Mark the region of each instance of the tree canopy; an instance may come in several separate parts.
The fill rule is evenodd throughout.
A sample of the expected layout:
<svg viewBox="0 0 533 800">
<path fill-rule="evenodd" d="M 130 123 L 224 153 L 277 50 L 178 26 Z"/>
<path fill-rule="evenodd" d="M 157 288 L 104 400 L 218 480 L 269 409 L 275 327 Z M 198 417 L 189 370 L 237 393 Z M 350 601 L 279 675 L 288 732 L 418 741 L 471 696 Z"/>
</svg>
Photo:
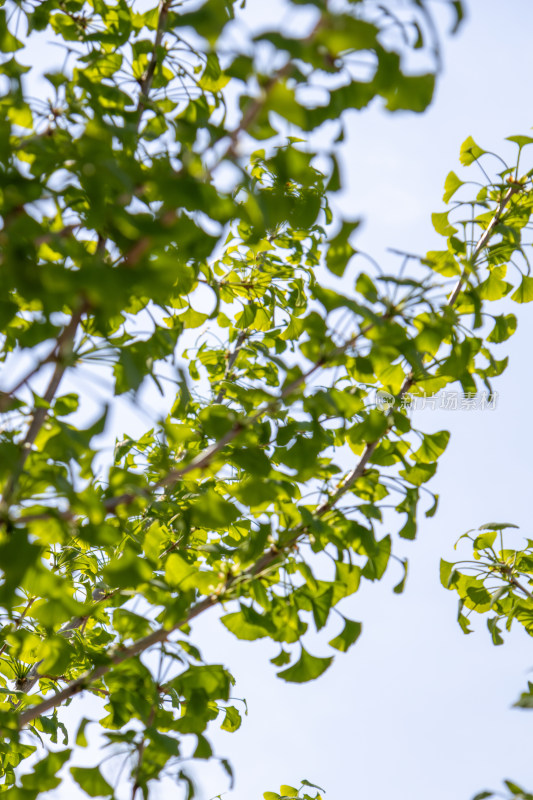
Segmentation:
<svg viewBox="0 0 533 800">
<path fill-rule="evenodd" d="M 445 209 L 431 216 L 443 246 L 420 257 L 402 252 L 390 273 L 355 248 L 357 220 L 332 211 L 332 198 L 343 186 L 336 150 L 343 137 L 344 112 L 380 102 L 390 111 L 422 112 L 431 101 L 441 64 L 441 23 L 428 2 L 286 2 L 300 23 L 297 34 L 284 24 L 253 34 L 239 25 L 239 6 L 229 1 L 134 3 L 123 0 L 13 0 L 0 9 L 0 131 L 2 426 L 0 437 L 0 607 L 0 766 L 6 798 L 30 800 L 59 786 L 66 769 L 88 796 L 145 796 L 163 776 L 173 776 L 188 799 L 196 793 L 189 762 L 218 756 L 231 784 L 232 766 L 213 750 L 208 731 L 216 725 L 231 733 L 241 725 L 243 706 L 234 696 L 231 665 L 203 660 L 192 622 L 211 609 L 220 609 L 222 624 L 240 640 L 271 639 L 273 667 L 281 680 L 295 684 L 316 679 L 359 640 L 364 620 L 349 619 L 342 604 L 364 582 L 380 581 L 388 568 L 397 572 L 396 594 L 404 590 L 408 561 L 395 555 L 394 539 L 416 539 L 418 516 L 437 513 L 438 498 L 428 487 L 450 433 L 416 431 L 409 410 L 413 400 L 454 386 L 468 398 L 482 391 L 488 403 L 507 362 L 494 353 L 516 330 L 516 318 L 497 305 L 507 294 L 518 304 L 533 300 L 528 254 L 533 185 L 522 154 L 533 138 L 511 135 L 517 159 L 500 164 L 468 137 L 444 186 Z M 466 609 L 491 614 L 487 623 L 495 644 L 515 617 L 531 633 L 532 540 L 520 551 L 504 547 L 504 524 L 491 523 L 472 539 L 474 562 L 442 565 L 442 582 L 460 597 L 459 623 L 467 631 Z M 32 43 L 44 37 L 63 48 L 57 68 L 45 73 L 50 100 L 33 97 Z M 120 430 L 123 402 L 144 406 L 148 420 L 142 437 L 118 436 L 111 456 L 105 446 L 105 433 Z M 122 768 L 113 786 L 109 770 L 76 765 L 76 753 L 97 736 Z M 265 793 L 266 800 L 321 797 L 321 788 L 308 782 Z M 61 712 L 80 694 L 83 719 L 70 731 Z M 325 629 L 331 634 L 327 651 L 314 652 L 307 634 Z M 462 3 L 445 3 L 452 32 L 462 23 Z M 532 707 L 532 684 L 518 703 Z M 508 781 L 510 795 L 532 798 Z"/>
</svg>

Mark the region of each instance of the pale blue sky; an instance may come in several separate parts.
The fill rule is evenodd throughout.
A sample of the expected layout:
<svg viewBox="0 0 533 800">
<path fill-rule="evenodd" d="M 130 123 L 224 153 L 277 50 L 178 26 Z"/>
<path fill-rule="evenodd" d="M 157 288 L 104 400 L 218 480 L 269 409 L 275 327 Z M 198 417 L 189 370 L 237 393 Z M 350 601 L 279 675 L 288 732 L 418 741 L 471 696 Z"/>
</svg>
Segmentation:
<svg viewBox="0 0 533 800">
<path fill-rule="evenodd" d="M 452 560 L 454 541 L 464 530 L 494 519 L 518 523 L 524 535 L 531 536 L 531 471 L 529 454 L 532 383 L 530 377 L 533 306 L 513 307 L 519 318 L 519 333 L 499 349 L 511 355 L 509 369 L 498 383 L 499 401 L 496 412 L 420 412 L 416 422 L 428 431 L 448 427 L 453 437 L 431 488 L 441 494 L 440 510 L 433 520 L 422 519 L 418 541 L 398 544 L 398 551 L 410 557 L 411 572 L 404 596 L 391 594 L 397 575 L 394 569 L 380 585 L 367 585 L 344 605 L 344 612 L 364 623 L 364 635 L 346 656 L 338 655 L 332 668 L 318 681 L 302 686 L 283 684 L 267 660 L 278 652 L 273 644 L 238 642 L 208 615 L 195 624 L 194 633 L 206 658 L 225 663 L 237 677 L 236 696 L 247 697 L 249 712 L 239 733 L 216 735 L 218 753 L 229 757 L 236 771 L 236 787 L 227 800 L 254 800 L 283 783 L 296 785 L 305 777 L 327 789 L 327 800 L 377 799 L 384 800 L 466 800 L 484 787 L 497 787 L 506 776 L 533 789 L 533 767 L 528 756 L 533 728 L 533 714 L 509 709 L 524 686 L 533 663 L 533 642 L 518 630 L 502 648 L 494 648 L 482 623 L 475 634 L 465 638 L 456 623 L 456 597 L 440 587 L 437 573 L 440 556 Z M 440 209 L 445 175 L 457 167 L 460 144 L 469 134 L 489 149 L 502 150 L 505 136 L 529 131 L 533 123 L 531 34 L 533 30 L 533 4 L 520 0 L 470 0 L 468 20 L 458 37 L 444 41 L 445 68 L 432 107 L 423 115 L 385 113 L 378 108 L 347 114 L 348 136 L 341 152 L 348 186 L 341 202 L 345 211 L 365 217 L 365 225 L 354 243 L 378 258 L 386 257 L 387 246 L 422 253 L 436 244 L 429 214 Z M 216 764 L 195 769 L 208 798 L 225 789 L 226 781 Z M 249 0 L 247 13 L 258 18 L 272 13 L 272 6 Z M 168 782 L 158 795 L 166 800 L 174 791 Z M 74 797 L 71 788 L 50 794 L 55 797 Z"/>
</svg>

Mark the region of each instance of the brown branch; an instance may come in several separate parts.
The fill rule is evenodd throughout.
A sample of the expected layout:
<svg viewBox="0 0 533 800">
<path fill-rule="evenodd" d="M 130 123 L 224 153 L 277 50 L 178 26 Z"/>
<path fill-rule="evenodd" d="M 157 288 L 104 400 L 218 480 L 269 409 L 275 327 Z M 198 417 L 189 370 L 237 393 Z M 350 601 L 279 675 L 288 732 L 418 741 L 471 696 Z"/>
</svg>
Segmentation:
<svg viewBox="0 0 533 800">
<path fill-rule="evenodd" d="M 22 712 L 19 718 L 21 728 L 47 711 L 60 705 L 66 700 L 85 690 L 88 686 L 102 678 L 113 666 L 142 653 L 151 647 L 166 641 L 170 634 L 189 623 L 196 617 L 208 609 L 216 605 L 224 598 L 220 595 L 211 595 L 200 602 L 190 610 L 186 617 L 167 630 L 162 628 L 152 632 L 129 647 L 120 649 L 110 655 L 110 662 L 80 676 L 59 692 Z M 225 589 L 225 594 L 242 581 L 254 577 L 275 562 L 286 549 L 290 549 L 296 540 L 306 529 L 301 527 L 282 550 L 273 547 L 258 560 L 255 565 L 228 580 Z M 368 461 L 378 443 L 366 447 L 362 458 L 345 483 L 327 505 L 316 512 L 320 515 L 333 506 L 363 472 Z M 288 385 L 280 394 L 278 398 L 252 417 L 254 421 L 274 405 L 297 389 L 310 376 L 329 360 L 324 358 Z M 371 323 L 344 344 L 334 349 L 335 357 L 351 347 L 359 337 L 372 328 Z M 234 428 L 210 449 L 218 452 L 242 430 L 242 424 L 237 433 Z M 207 464 L 214 454 L 206 451 L 195 462 L 195 466 L 187 465 L 181 469 L 185 471 L 200 468 L 201 462 Z M 121 498 L 113 498 L 117 506 Z M 37 676 L 32 685 L 36 682 Z"/>
<path fill-rule="evenodd" d="M 109 654 L 109 663 L 100 665 L 91 671 L 85 673 L 66 686 L 63 690 L 35 705 L 24 710 L 19 717 L 19 726 L 23 727 L 48 711 L 60 705 L 65 701 L 83 691 L 91 684 L 97 681 L 109 672 L 112 667 L 119 664 L 128 659 L 141 654 L 151 647 L 166 641 L 172 632 L 182 627 L 199 615 L 219 602 L 219 597 L 211 595 L 192 608 L 185 618 L 168 629 L 163 628 L 157 629 L 128 647 L 121 648 Z"/>
<path fill-rule="evenodd" d="M 100 666 L 76 679 L 59 692 L 22 712 L 19 718 L 20 728 L 48 711 L 60 705 L 66 700 L 83 691 L 110 671 L 113 666 L 144 652 L 154 645 L 162 643 L 167 640 L 171 633 L 187 625 L 196 617 L 225 599 L 229 591 L 244 581 L 252 579 L 274 564 L 286 551 L 292 549 L 298 538 L 307 531 L 307 526 L 301 526 L 287 542 L 280 548 L 273 546 L 253 565 L 238 575 L 230 578 L 226 583 L 225 592 L 220 595 L 211 595 L 195 605 L 185 617 L 168 630 L 161 628 L 152 632 L 129 647 L 118 650 L 110 656 L 110 663 Z M 321 516 L 332 508 L 363 473 L 378 443 L 377 441 L 366 445 L 365 450 L 356 467 L 352 470 L 336 492 L 327 501 L 317 508 L 316 515 Z"/>
<path fill-rule="evenodd" d="M 504 210 L 513 196 L 524 188 L 522 182 L 513 182 L 501 200 L 496 211 L 489 224 L 480 237 L 469 261 L 469 266 L 473 267 L 480 253 L 487 244 L 500 220 Z M 454 305 L 464 285 L 465 279 L 464 271 L 458 280 L 446 304 L 450 307 Z"/>
<path fill-rule="evenodd" d="M 118 593 L 117 589 L 106 592 L 99 588 L 95 588 L 92 593 L 92 599 L 94 606 L 83 616 L 76 617 L 66 623 L 59 628 L 58 633 L 67 639 L 71 638 L 75 631 L 80 628 L 85 624 L 91 615 L 98 607 L 100 603 Z M 43 659 L 33 664 L 33 665 L 24 679 L 20 688 L 27 693 L 31 690 L 40 678 L 45 676 L 38 672 Z M 18 624 L 22 623 L 22 617 L 21 619 Z M 29 605 L 34 602 L 34 598 Z M 28 610 L 27 608 L 24 613 Z"/>
<path fill-rule="evenodd" d="M 274 564 L 286 551 L 291 549 L 299 537 L 308 529 L 302 525 L 282 548 L 272 547 L 253 565 L 238 575 L 229 578 L 226 584 L 224 593 L 218 595 L 212 594 L 193 606 L 185 617 L 169 629 L 159 628 L 128 647 L 122 648 L 110 653 L 108 664 L 101 665 L 74 680 L 59 692 L 22 712 L 19 717 L 19 726 L 23 727 L 48 711 L 59 706 L 65 701 L 78 694 L 103 677 L 115 666 L 130 658 L 140 655 L 155 645 L 165 642 L 172 633 L 188 624 L 195 618 L 224 600 L 228 599 L 227 595 L 230 590 L 242 584 L 245 580 L 252 579 Z M 377 444 L 374 442 L 366 446 L 365 451 L 356 468 L 349 474 L 348 479 L 329 501 L 318 508 L 316 514 L 320 516 L 333 507 L 340 498 L 363 472 Z"/>
<path fill-rule="evenodd" d="M 70 340 L 72 333 L 71 326 L 75 317 L 73 316 L 68 326 L 65 326 L 57 338 L 49 354 L 38 362 L 36 366 L 10 390 L 4 394 L 12 396 L 18 391 L 45 365 L 59 359 L 63 348 Z"/>
<path fill-rule="evenodd" d="M 234 349 L 229 356 L 225 369 L 223 381 L 227 381 L 230 377 L 232 369 L 243 345 L 247 337 L 247 331 L 243 330 L 238 335 Z M 221 403 L 226 393 L 226 389 L 222 386 L 215 399 L 215 403 Z"/>
<path fill-rule="evenodd" d="M 165 32 L 166 24 L 172 0 L 160 0 L 159 7 L 159 14 L 154 45 L 150 62 L 140 82 L 140 94 L 137 106 L 137 111 L 138 117 L 137 126 L 139 125 L 148 99 L 148 95 L 152 86 L 156 68 L 159 60 L 159 50 L 162 44 L 162 40 Z"/>
<path fill-rule="evenodd" d="M 370 323 L 343 344 L 336 347 L 329 353 L 323 356 L 308 369 L 284 388 L 277 397 L 268 402 L 254 414 L 248 418 L 237 422 L 223 437 L 195 456 L 192 460 L 169 473 L 140 494 L 130 492 L 104 500 L 104 507 L 107 512 L 112 513 L 121 505 L 130 505 L 141 496 L 149 496 L 159 489 L 176 484 L 190 472 L 207 468 L 215 457 L 244 430 L 272 410 L 301 386 L 319 369 L 327 366 L 328 362 L 341 355 L 355 345 L 359 338 L 375 327 L 375 323 Z M 71 510 L 59 511 L 54 510 L 49 513 L 45 512 L 23 515 L 10 521 L 14 525 L 38 521 L 54 516 L 64 520 L 71 521 L 75 518 Z M 383 322 L 388 318 L 384 315 Z M 413 383 L 411 379 L 409 385 Z"/>
<path fill-rule="evenodd" d="M 289 76 L 293 68 L 293 62 L 289 59 L 284 66 L 279 69 L 270 78 L 262 89 L 261 94 L 249 103 L 238 125 L 229 135 L 230 140 L 227 148 L 210 169 L 208 174 L 211 174 L 226 158 L 235 158 L 238 140 L 241 133 L 245 132 L 256 118 L 267 101 L 270 94 L 275 87 L 280 81 Z M 323 25 L 323 20 L 321 15 L 318 22 L 308 36 L 301 40 L 303 44 L 309 44 Z"/>
<path fill-rule="evenodd" d="M 370 323 L 342 345 L 338 346 L 315 362 L 309 369 L 286 386 L 277 397 L 267 403 L 248 419 L 239 421 L 219 440 L 211 445 L 186 464 L 170 472 L 145 491 L 150 494 L 162 487 L 174 485 L 186 475 L 194 470 L 207 468 L 215 456 L 223 450 L 226 445 L 234 440 L 244 429 L 253 424 L 267 413 L 275 409 L 277 405 L 298 389 L 303 384 L 318 370 L 326 366 L 328 362 L 342 354 L 355 345 L 358 339 L 375 327 L 375 323 Z M 120 505 L 129 505 L 137 499 L 138 495 L 131 493 L 126 493 L 117 497 L 106 500 L 104 504 L 107 511 L 112 512 Z"/>
<path fill-rule="evenodd" d="M 48 386 L 43 396 L 45 403 L 50 404 L 54 397 L 68 365 L 66 357 L 68 349 L 72 347 L 80 321 L 88 306 L 87 302 L 83 301 L 78 310 L 73 313 L 69 322 L 57 339 L 54 358 L 56 365 Z M 26 460 L 48 414 L 48 408 L 40 407 L 34 410 L 33 416 L 27 432 L 21 446 L 21 454 L 19 460 L 7 481 L 0 503 L 0 508 L 5 511 L 9 506 L 15 487 L 24 467 Z"/>
<path fill-rule="evenodd" d="M 509 583 L 517 588 L 526 596 L 531 600 L 533 600 L 533 594 L 520 583 L 517 579 L 513 577 L 509 581 Z"/>
<path fill-rule="evenodd" d="M 215 166 L 211 168 L 210 173 L 226 159 L 235 157 L 237 145 L 240 134 L 247 130 L 261 111 L 272 91 L 279 82 L 289 75 L 293 68 L 293 63 L 289 60 L 285 65 L 278 70 L 268 81 L 262 89 L 261 94 L 248 105 L 238 125 L 229 135 L 230 141 L 225 151 L 219 158 Z"/>
</svg>

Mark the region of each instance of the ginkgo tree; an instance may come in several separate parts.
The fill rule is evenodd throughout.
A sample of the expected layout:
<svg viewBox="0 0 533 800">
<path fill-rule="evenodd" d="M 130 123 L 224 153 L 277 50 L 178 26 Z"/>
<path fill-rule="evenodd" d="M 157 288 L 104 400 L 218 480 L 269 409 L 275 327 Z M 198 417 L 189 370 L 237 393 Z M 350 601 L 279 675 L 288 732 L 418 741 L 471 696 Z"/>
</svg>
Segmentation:
<svg viewBox="0 0 533 800">
<path fill-rule="evenodd" d="M 0 437 L 0 606 L 0 760 L 5 797 L 30 800 L 59 786 L 67 771 L 89 796 L 146 796 L 163 776 L 174 777 L 188 798 L 195 793 L 189 762 L 218 756 L 231 779 L 231 766 L 208 741 L 213 725 L 234 732 L 242 722 L 229 665 L 204 662 L 191 623 L 218 606 L 222 624 L 241 640 L 272 639 L 272 664 L 283 681 L 298 683 L 317 678 L 358 640 L 363 621 L 348 619 L 342 602 L 365 581 L 380 581 L 390 563 L 402 592 L 408 565 L 394 553 L 394 538 L 415 539 L 419 496 L 434 474 L 450 434 L 414 431 L 409 413 L 410 399 L 455 384 L 465 392 L 488 391 L 507 365 L 490 350 L 513 334 L 517 320 L 497 307 L 507 293 L 518 303 L 533 300 L 526 238 L 533 202 L 531 175 L 520 156 L 532 139 L 512 136 L 518 159 L 479 185 L 450 171 L 443 195 L 449 209 L 432 217 L 443 248 L 417 260 L 407 254 L 390 274 L 359 259 L 352 239 L 359 221 L 332 214 L 330 199 L 342 186 L 336 154 L 346 109 L 363 109 L 376 99 L 389 110 L 424 111 L 432 97 L 441 54 L 432 8 L 419 0 L 401 5 L 310 0 L 299 37 L 280 26 L 245 37 L 233 2 L 13 0 L 0 9 L 1 76 L 0 127 L 2 426 Z M 138 439 L 118 432 L 112 459 L 103 446 L 114 410 L 127 396 L 133 404 L 146 392 L 158 393 L 160 407 Z M 63 46 L 64 59 L 44 75 L 50 99 L 32 97 L 31 84 L 40 68 L 30 57 L 35 36 Z M 96 740 L 110 747 L 122 765 L 114 785 L 110 771 L 75 764 L 77 750 Z M 304 780 L 300 788 L 286 785 L 264 797 L 319 797 L 322 790 Z M 495 600 L 497 615 L 508 615 L 508 595 L 521 589 L 497 563 L 506 591 Z M 469 138 L 460 153 L 461 165 L 475 169 L 485 152 Z M 327 652 L 312 652 L 305 632 L 332 629 Z M 71 730 L 62 710 L 77 697 L 82 722 Z M 456 30 L 464 14 L 460 2 L 448 2 L 449 19 Z M 450 568 L 447 586 L 470 592 Z M 511 261 L 520 268 L 513 284 L 505 271 Z M 436 513 L 435 496 L 424 514 Z M 391 401 L 375 402 L 380 389 Z"/>
</svg>

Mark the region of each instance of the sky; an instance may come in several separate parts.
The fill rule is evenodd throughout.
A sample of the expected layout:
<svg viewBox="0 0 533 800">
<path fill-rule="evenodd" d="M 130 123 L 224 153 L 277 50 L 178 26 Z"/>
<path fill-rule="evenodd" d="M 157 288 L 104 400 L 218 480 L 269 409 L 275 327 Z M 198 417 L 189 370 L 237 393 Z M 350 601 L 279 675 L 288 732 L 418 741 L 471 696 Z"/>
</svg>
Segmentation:
<svg viewBox="0 0 533 800">
<path fill-rule="evenodd" d="M 533 308 L 509 303 L 509 309 L 519 317 L 518 333 L 499 349 L 510 356 L 509 368 L 497 382 L 498 400 L 495 411 L 419 411 L 414 422 L 427 432 L 447 428 L 453 436 L 430 488 L 442 495 L 439 510 L 433 520 L 422 517 L 417 541 L 397 543 L 397 553 L 410 557 L 410 576 L 403 596 L 391 592 L 400 575 L 392 567 L 383 582 L 365 586 L 343 604 L 343 613 L 364 623 L 363 636 L 347 654 L 337 656 L 332 667 L 317 681 L 299 686 L 278 681 L 269 659 L 278 653 L 275 643 L 239 642 L 223 629 L 213 613 L 196 621 L 192 632 L 206 659 L 224 663 L 236 676 L 235 696 L 246 698 L 249 712 L 239 732 L 214 736 L 218 753 L 231 759 L 236 775 L 235 790 L 224 795 L 226 800 L 254 800 L 283 783 L 297 785 L 303 777 L 325 788 L 327 800 L 355 800 L 369 797 L 385 800 L 467 800 L 485 787 L 498 788 L 505 777 L 533 789 L 533 765 L 528 757 L 533 729 L 533 714 L 510 708 L 531 675 L 533 643 L 521 629 L 508 636 L 504 647 L 494 648 L 482 619 L 471 636 L 464 636 L 456 622 L 457 596 L 439 586 L 439 558 L 454 560 L 453 542 L 465 531 L 488 521 L 509 521 L 521 526 L 515 536 L 533 536 L 531 521 L 531 340 L 533 336 Z M 470 134 L 483 147 L 512 155 L 505 136 L 529 133 L 533 122 L 531 95 L 533 5 L 523 0 L 469 0 L 468 19 L 457 37 L 443 41 L 444 67 L 432 106 L 422 115 L 385 112 L 377 105 L 366 111 L 347 113 L 347 136 L 341 152 L 346 188 L 338 202 L 344 211 L 365 220 L 353 243 L 391 267 L 389 247 L 422 253 L 436 245 L 430 213 L 442 210 L 443 182 L 449 170 L 457 170 L 460 143 Z M 195 769 L 205 800 L 226 790 L 226 779 L 214 761 Z M 245 11 L 253 25 L 273 17 L 273 5 L 249 0 Z M 50 793 L 55 798 L 74 798 L 71 788 Z M 156 797 L 175 797 L 168 782 Z"/>
</svg>

